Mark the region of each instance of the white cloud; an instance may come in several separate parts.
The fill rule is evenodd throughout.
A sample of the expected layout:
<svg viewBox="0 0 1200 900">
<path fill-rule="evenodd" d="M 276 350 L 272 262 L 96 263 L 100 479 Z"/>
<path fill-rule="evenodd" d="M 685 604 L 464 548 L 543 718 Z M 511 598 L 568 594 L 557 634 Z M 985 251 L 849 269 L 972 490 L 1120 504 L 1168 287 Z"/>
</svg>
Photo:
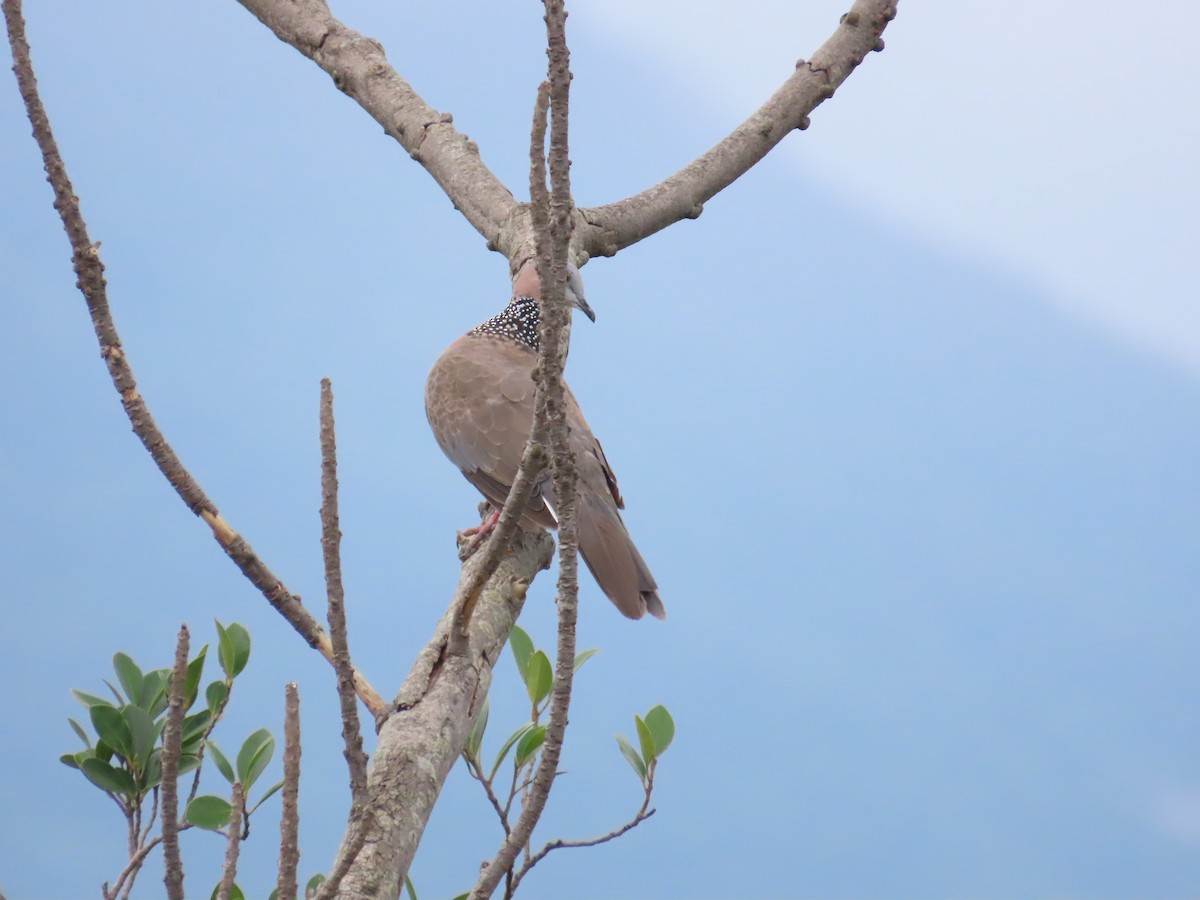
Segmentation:
<svg viewBox="0 0 1200 900">
<path fill-rule="evenodd" d="M 1068 309 L 1200 376 L 1200 173 L 1200 127 L 1200 66 L 1185 39 L 1200 28 L 1200 6 L 1176 0 L 1148 7 L 1105 11 L 1081 0 L 1022 0 L 997 6 L 941 0 L 901 0 L 900 15 L 886 31 L 887 52 L 870 58 L 831 102 L 815 112 L 812 130 L 783 148 L 806 173 L 932 238 L 1010 267 L 1034 279 Z M 582 21 L 645 56 L 648 65 L 707 90 L 696 109 L 715 101 L 732 111 L 748 113 L 778 85 L 798 57 L 810 56 L 832 30 L 847 2 L 753 0 L 737 5 L 677 0 L 580 0 L 574 8 Z"/>
</svg>

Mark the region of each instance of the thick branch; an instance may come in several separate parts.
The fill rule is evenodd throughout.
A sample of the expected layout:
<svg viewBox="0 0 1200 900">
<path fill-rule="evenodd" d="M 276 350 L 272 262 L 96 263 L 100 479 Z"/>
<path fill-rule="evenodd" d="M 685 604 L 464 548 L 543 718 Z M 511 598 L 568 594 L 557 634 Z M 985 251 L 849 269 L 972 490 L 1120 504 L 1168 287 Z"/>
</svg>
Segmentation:
<svg viewBox="0 0 1200 900">
<path fill-rule="evenodd" d="M 793 74 L 755 113 L 715 146 L 674 175 L 636 195 L 616 203 L 578 210 L 575 245 L 588 256 L 609 256 L 682 219 L 699 217 L 703 204 L 754 166 L 792 130 L 808 128 L 810 113 L 833 93 L 871 51 L 884 49 L 880 35 L 896 13 L 897 0 L 856 0 L 831 37 L 818 49 L 810 61 L 799 60 Z"/>
<path fill-rule="evenodd" d="M 335 872 L 347 856 L 355 856 L 338 893 L 338 898 L 395 898 L 400 890 L 444 780 L 462 752 L 474 718 L 486 697 L 493 670 L 523 603 L 526 590 L 537 572 L 549 565 L 554 544 L 548 534 L 521 531 L 481 594 L 470 624 L 466 655 L 448 653 L 455 608 L 448 609 L 428 646 L 421 653 L 398 695 L 395 713 L 382 725 L 368 780 L 369 812 L 365 841 L 353 827 L 339 851 Z"/>
<path fill-rule="evenodd" d="M 513 243 L 511 221 L 518 207 L 509 190 L 494 176 L 480 158 L 477 145 L 453 127 L 451 115 L 432 109 L 390 65 L 379 42 L 349 28 L 334 18 L 324 0 L 239 0 L 243 6 L 268 27 L 277 37 L 317 63 L 332 78 L 335 85 L 362 106 L 402 147 L 430 173 L 460 212 L 490 245 L 511 257 Z"/>
<path fill-rule="evenodd" d="M 243 573 L 300 635 L 332 664 L 333 654 L 330 640 L 314 617 L 304 608 L 298 596 L 291 593 L 223 517 L 179 459 L 156 424 L 139 392 L 109 309 L 103 265 L 96 245 L 91 241 L 47 115 L 39 97 L 25 34 L 20 0 L 2 0 L 14 61 L 14 71 L 55 198 L 54 205 L 62 220 L 73 250 L 73 265 L 92 320 L 100 351 L 133 429 L 168 482 L 190 509 L 208 524 L 217 542 Z M 355 685 L 361 699 L 376 716 L 384 715 L 386 705 L 361 674 L 355 673 Z"/>
</svg>

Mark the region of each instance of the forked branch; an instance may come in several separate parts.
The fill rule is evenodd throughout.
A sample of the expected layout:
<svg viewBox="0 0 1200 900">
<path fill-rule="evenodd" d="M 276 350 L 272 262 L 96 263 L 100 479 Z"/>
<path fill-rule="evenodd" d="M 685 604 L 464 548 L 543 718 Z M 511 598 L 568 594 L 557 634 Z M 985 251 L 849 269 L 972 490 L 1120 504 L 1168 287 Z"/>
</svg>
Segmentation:
<svg viewBox="0 0 1200 900">
<path fill-rule="evenodd" d="M 518 203 L 480 159 L 478 147 L 453 127 L 451 115 L 432 109 L 389 64 L 380 44 L 339 22 L 323 0 L 238 0 L 274 32 L 276 36 L 316 62 L 344 92 L 354 99 L 433 176 L 454 204 L 494 249 L 512 259 L 532 244 L 533 235 L 527 207 Z M 830 38 L 806 61 L 802 59 L 777 91 L 737 129 L 697 159 L 662 182 L 622 201 L 576 211 L 574 242 L 578 257 L 610 256 L 681 219 L 698 217 L 707 201 L 750 169 L 793 130 L 807 128 L 812 111 L 838 88 L 871 51 L 883 50 L 882 32 L 896 13 L 898 0 L 855 0 Z"/>
</svg>

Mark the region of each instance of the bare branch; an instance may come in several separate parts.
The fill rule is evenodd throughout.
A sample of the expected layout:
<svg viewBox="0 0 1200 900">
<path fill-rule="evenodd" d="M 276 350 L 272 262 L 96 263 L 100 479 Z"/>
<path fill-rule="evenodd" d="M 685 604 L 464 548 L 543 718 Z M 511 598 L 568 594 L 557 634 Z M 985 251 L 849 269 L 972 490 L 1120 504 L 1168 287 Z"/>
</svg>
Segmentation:
<svg viewBox="0 0 1200 900">
<path fill-rule="evenodd" d="M 222 876 L 217 895 L 218 900 L 230 900 L 235 878 L 242 834 L 245 805 L 244 789 L 240 781 L 233 784 L 230 818 L 228 828 L 226 852 L 222 870 Z"/>
<path fill-rule="evenodd" d="M 645 786 L 644 800 L 640 808 L 631 819 L 618 828 L 596 837 L 578 840 L 567 840 L 559 839 L 547 843 L 537 853 L 532 855 L 514 875 L 509 893 L 514 893 L 521 881 L 531 869 L 551 852 L 557 849 L 593 847 L 613 840 L 625 834 L 655 814 L 656 810 L 649 808 L 653 789 L 653 775 Z"/>
<path fill-rule="evenodd" d="M 321 509 L 322 543 L 328 602 L 327 611 L 341 713 L 345 756 L 349 770 L 351 794 L 356 807 L 361 806 L 365 798 L 367 759 L 362 747 L 362 739 L 354 691 L 354 671 L 349 651 L 343 588 L 341 573 L 336 444 L 333 410 L 333 396 L 329 379 L 321 379 L 320 440 L 322 460 L 322 504 Z"/>
<path fill-rule="evenodd" d="M 489 898 L 501 880 L 509 874 L 520 851 L 526 847 L 547 800 L 556 773 L 566 726 L 573 671 L 577 601 L 576 471 L 567 426 L 562 375 L 569 338 L 571 309 L 566 298 L 567 268 L 572 226 L 572 203 L 569 174 L 568 139 L 570 71 L 563 0 L 546 0 L 551 134 L 549 163 L 551 190 L 547 197 L 543 159 L 545 90 L 539 90 L 531 151 L 531 210 L 535 231 L 539 279 L 543 287 L 539 331 L 539 359 L 535 377 L 538 392 L 544 399 L 555 491 L 560 571 L 558 587 L 558 651 L 549 720 L 537 770 L 522 803 L 521 814 L 491 862 L 482 869 L 471 900 Z"/>
<path fill-rule="evenodd" d="M 114 883 L 113 887 L 110 892 L 106 884 L 102 887 L 102 892 L 106 898 L 117 896 L 128 879 L 129 884 L 124 893 L 127 897 L 132 887 L 133 881 L 149 853 L 162 841 L 162 835 L 156 835 L 141 847 L 131 858 Z M 179 831 L 185 830 L 191 826 L 185 824 Z"/>
<path fill-rule="evenodd" d="M 162 836 L 164 864 L 164 881 L 169 900 L 184 900 L 183 884 L 184 876 L 178 841 L 178 805 L 177 782 L 181 751 L 183 718 L 187 699 L 185 695 L 189 647 L 189 631 L 184 624 L 179 631 L 173 669 L 170 680 L 168 710 L 163 734 L 162 769 Z"/>
<path fill-rule="evenodd" d="M 452 115 L 432 109 L 390 65 L 379 42 L 350 28 L 334 18 L 324 0 L 238 0 L 281 40 L 311 59 L 329 74 L 336 86 L 362 106 L 404 149 L 430 173 L 464 217 L 487 240 L 489 248 L 498 250 L 511 258 L 515 249 L 513 221 L 521 211 L 511 194 L 482 161 L 476 144 L 452 126 Z"/>
<path fill-rule="evenodd" d="M 699 217 L 704 203 L 749 170 L 793 130 L 808 128 L 810 113 L 834 92 L 871 51 L 883 49 L 882 32 L 895 15 L 898 0 L 856 0 L 831 37 L 818 49 L 810 61 L 799 60 L 791 77 L 751 116 L 714 147 L 675 174 L 635 196 L 608 205 L 579 210 L 575 242 L 588 256 L 609 256 L 682 219 Z"/>
<path fill-rule="evenodd" d="M 277 881 L 277 900 L 295 900 L 297 892 L 297 872 L 300 854 L 298 843 L 299 813 L 298 808 L 298 795 L 301 753 L 299 709 L 300 705 L 297 686 L 294 682 L 289 682 L 285 689 L 284 755 L 283 760 L 284 773 L 282 793 L 281 832 L 280 854 Z"/>
<path fill-rule="evenodd" d="M 2 0 L 14 61 L 14 71 L 55 198 L 54 207 L 59 212 L 73 250 L 73 267 L 90 313 L 102 356 L 133 429 L 168 482 L 192 511 L 207 523 L 219 545 L 289 624 L 332 664 L 334 654 L 328 637 L 314 618 L 221 515 L 185 467 L 158 428 L 141 395 L 114 324 L 107 299 L 103 265 L 98 252 L 99 245 L 92 242 L 38 91 L 20 11 L 20 0 Z M 386 704 L 361 675 L 356 673 L 355 682 L 360 698 L 377 717 L 386 713 Z"/>
</svg>

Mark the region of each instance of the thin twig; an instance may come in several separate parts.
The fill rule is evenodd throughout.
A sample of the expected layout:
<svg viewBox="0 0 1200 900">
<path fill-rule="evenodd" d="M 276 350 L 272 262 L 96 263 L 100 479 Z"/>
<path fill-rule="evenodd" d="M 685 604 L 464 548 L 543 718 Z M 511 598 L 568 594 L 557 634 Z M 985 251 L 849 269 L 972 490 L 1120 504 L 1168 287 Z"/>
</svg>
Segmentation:
<svg viewBox="0 0 1200 900">
<path fill-rule="evenodd" d="M 501 805 L 495 792 L 491 779 L 484 775 L 477 761 L 466 760 L 469 775 L 481 784 L 489 801 L 497 814 L 506 836 L 511 832 L 507 814 L 507 809 Z"/>
<path fill-rule="evenodd" d="M 139 840 L 139 847 L 143 845 L 148 838 L 151 831 L 157 819 L 160 797 L 160 788 L 157 787 L 152 790 L 152 805 L 150 817 L 146 822 L 141 832 Z"/>
<path fill-rule="evenodd" d="M 176 454 L 159 429 L 137 387 L 137 383 L 127 359 L 108 304 L 104 267 L 99 255 L 99 245 L 92 242 L 38 91 L 21 14 L 21 0 L 2 0 L 14 61 L 14 71 L 55 198 L 54 205 L 62 220 L 73 251 L 73 267 L 90 314 L 102 356 L 132 428 L 168 482 L 192 512 L 208 524 L 216 541 L 244 574 L 295 630 L 330 662 L 334 662 L 331 642 L 316 620 L 221 515 Z M 377 717 L 385 714 L 388 706 L 359 673 L 354 679 L 359 696 Z"/>
<path fill-rule="evenodd" d="M 284 771 L 282 794 L 281 835 L 277 890 L 278 900 L 295 900 L 297 892 L 297 872 L 300 853 L 298 843 L 299 814 L 298 809 L 298 793 L 300 774 L 301 747 L 300 736 L 299 699 L 297 685 L 293 682 L 286 684 L 283 767 Z"/>
<path fill-rule="evenodd" d="M 570 73 L 563 0 L 545 0 L 549 63 L 550 169 L 551 190 L 548 197 L 545 186 L 544 141 L 545 91 L 539 88 L 531 145 L 531 205 L 537 248 L 537 265 L 542 291 L 537 388 L 544 398 L 556 503 L 560 572 L 558 586 L 558 647 L 553 691 L 545 740 L 534 779 L 523 799 L 520 816 L 491 862 L 483 868 L 471 894 L 472 900 L 486 900 L 512 869 L 518 854 L 526 847 L 547 800 L 556 773 L 567 721 L 574 657 L 577 602 L 577 546 L 575 504 L 575 468 L 566 419 L 562 374 L 569 337 L 571 311 L 565 295 L 569 249 L 572 225 L 568 148 L 568 134 Z"/>
<path fill-rule="evenodd" d="M 644 801 L 635 816 L 618 828 L 603 835 L 588 839 L 572 840 L 559 839 L 547 843 L 516 872 L 512 880 L 511 892 L 515 892 L 521 881 L 532 868 L 553 850 L 567 848 L 579 848 L 596 846 L 618 838 L 655 814 L 656 810 L 649 808 L 653 786 L 651 781 L 646 785 Z"/>
<path fill-rule="evenodd" d="M 222 869 L 222 875 L 217 894 L 218 900 L 229 900 L 234 884 L 241 841 L 245 806 L 245 799 L 243 786 L 240 781 L 233 784 L 230 817 L 228 828 L 226 852 Z"/>
<path fill-rule="evenodd" d="M 365 802 L 367 759 L 362 747 L 362 738 L 354 692 L 353 667 L 350 656 L 341 570 L 336 441 L 331 382 L 326 378 L 321 381 L 319 424 L 322 465 L 322 503 L 321 508 L 322 544 L 328 605 L 327 612 L 341 713 L 344 754 L 349 770 L 350 786 L 353 803 L 358 806 Z"/>
<path fill-rule="evenodd" d="M 130 881 L 129 888 L 131 889 L 133 881 L 136 877 L 136 873 L 141 867 L 146 857 L 162 840 L 161 834 L 152 838 L 136 852 L 119 875 L 110 891 L 106 884 L 103 888 L 103 892 L 106 897 L 117 897 L 128 878 Z M 180 830 L 180 832 L 191 826 L 184 825 Z M 128 888 L 125 895 L 128 896 Z"/>
<path fill-rule="evenodd" d="M 179 630 L 173 669 L 170 680 L 168 710 L 163 734 L 162 769 L 162 823 L 164 880 L 169 900 L 184 900 L 183 882 L 184 875 L 178 840 L 178 798 L 177 787 L 178 769 L 181 755 L 182 727 L 186 701 L 186 683 L 190 635 L 187 626 L 183 625 Z"/>
</svg>

